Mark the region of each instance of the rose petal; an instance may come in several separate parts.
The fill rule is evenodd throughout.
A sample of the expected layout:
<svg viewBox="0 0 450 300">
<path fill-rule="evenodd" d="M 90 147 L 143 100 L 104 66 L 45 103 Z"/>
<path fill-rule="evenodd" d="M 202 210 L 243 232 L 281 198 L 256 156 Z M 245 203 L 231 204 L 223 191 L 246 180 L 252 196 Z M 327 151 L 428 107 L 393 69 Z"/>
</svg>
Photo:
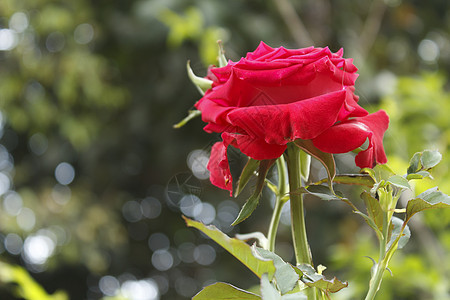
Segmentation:
<svg viewBox="0 0 450 300">
<path fill-rule="evenodd" d="M 228 145 L 223 142 L 217 142 L 212 146 L 210 158 L 206 168 L 210 171 L 210 180 L 212 184 L 220 188 L 230 191 L 230 196 L 232 196 L 232 178 L 229 166 L 227 155 L 227 149 Z"/>
</svg>

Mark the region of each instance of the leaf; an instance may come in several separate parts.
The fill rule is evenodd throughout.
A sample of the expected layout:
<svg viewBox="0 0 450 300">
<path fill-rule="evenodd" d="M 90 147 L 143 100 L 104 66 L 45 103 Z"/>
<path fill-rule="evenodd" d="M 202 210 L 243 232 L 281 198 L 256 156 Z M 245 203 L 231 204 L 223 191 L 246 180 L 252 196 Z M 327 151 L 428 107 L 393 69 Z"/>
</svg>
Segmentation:
<svg viewBox="0 0 450 300">
<path fill-rule="evenodd" d="M 241 209 L 237 218 L 231 225 L 235 226 L 249 217 L 253 212 L 256 208 L 259 202 L 260 197 L 265 183 L 265 179 L 270 168 L 275 162 L 277 160 L 273 159 L 271 160 L 261 160 L 259 164 L 257 183 L 255 190 L 251 197 L 249 198 Z"/>
<path fill-rule="evenodd" d="M 212 81 L 201 77 L 196 76 L 190 66 L 190 61 L 187 61 L 187 68 L 188 76 L 193 84 L 196 86 L 201 95 L 205 95 L 203 94 L 207 91 L 206 90 L 210 89 L 212 85 Z"/>
<path fill-rule="evenodd" d="M 282 295 L 290 291 L 294 288 L 297 283 L 299 279 L 299 275 L 295 272 L 294 268 L 290 264 L 283 261 L 279 256 L 274 253 L 264 249 L 260 248 L 255 248 L 256 250 L 263 258 L 273 260 L 274 265 L 276 269 L 274 276 L 275 276 L 277 285 Z"/>
<path fill-rule="evenodd" d="M 421 170 L 423 171 L 419 171 L 416 173 L 412 173 L 407 175 L 406 179 L 409 180 L 418 179 L 422 179 L 428 177 L 431 179 L 434 179 L 428 171 Z"/>
<path fill-rule="evenodd" d="M 366 218 L 366 220 L 371 227 L 377 232 L 377 235 L 382 232 L 383 222 L 383 213 L 382 209 L 378 200 L 371 195 L 367 191 L 363 191 L 361 195 L 361 197 L 365 203 L 369 218 L 376 226 L 376 228 L 373 228 L 373 224 L 371 224 Z M 378 230 L 379 232 L 376 231 Z"/>
<path fill-rule="evenodd" d="M 241 300 L 239 299 L 246 300 L 253 300 L 262 299 L 257 295 L 252 293 L 241 289 L 234 286 L 230 284 L 221 282 L 217 282 L 204 288 L 197 294 L 191 299 L 196 300 L 209 300 L 213 299 L 222 300 L 234 300 L 232 299 Z"/>
<path fill-rule="evenodd" d="M 409 168 L 408 166 L 407 173 L 408 175 L 414 173 L 415 173 L 420 170 L 421 166 L 420 165 L 420 158 L 422 154 L 421 152 L 418 152 L 414 154 L 410 161 Z"/>
<path fill-rule="evenodd" d="M 329 186 L 319 185 L 312 185 L 301 189 L 304 193 L 307 193 L 315 196 L 320 198 L 320 199 L 328 201 L 333 200 L 342 200 L 340 197 L 335 194 L 333 190 L 330 190 Z"/>
<path fill-rule="evenodd" d="M 302 280 L 307 286 L 311 287 L 315 287 L 320 289 L 326 293 L 335 293 L 348 286 L 348 282 L 342 282 L 335 277 L 330 280 L 326 279 L 324 276 L 317 273 L 315 271 L 310 265 L 305 264 L 301 264 L 297 267 L 304 273 Z"/>
<path fill-rule="evenodd" d="M 267 274 L 263 274 L 261 277 L 261 286 L 260 284 L 261 299 L 266 300 L 277 300 L 281 299 L 281 295 L 280 294 L 275 288 L 270 281 Z"/>
<path fill-rule="evenodd" d="M 335 163 L 332 153 L 326 153 L 321 151 L 314 146 L 311 140 L 306 140 L 298 139 L 294 141 L 297 146 L 313 157 L 320 161 L 327 171 L 329 182 L 330 187 L 336 174 L 336 170 Z"/>
<path fill-rule="evenodd" d="M 386 247 L 386 250 L 389 250 L 393 244 L 398 238 L 398 249 L 402 248 L 406 245 L 410 238 L 411 234 L 409 227 L 405 224 L 405 226 L 403 226 L 404 221 L 397 217 L 393 216 L 391 220 L 393 227 L 392 233 L 389 241 Z"/>
<path fill-rule="evenodd" d="M 393 175 L 395 176 L 391 176 L 387 181 L 389 183 L 399 188 L 404 189 L 411 189 L 407 179 L 399 175 Z"/>
<path fill-rule="evenodd" d="M 250 158 L 246 164 L 243 169 L 238 182 L 235 194 L 236 198 L 242 191 L 247 184 L 250 179 L 258 168 L 261 161 Z"/>
<path fill-rule="evenodd" d="M 197 110 L 191 110 L 188 112 L 188 116 L 187 116 L 182 120 L 178 123 L 172 126 L 176 129 L 180 128 L 190 121 L 196 117 L 201 115 L 201 111 Z"/>
<path fill-rule="evenodd" d="M 435 166 L 441 161 L 442 157 L 441 153 L 435 150 L 426 150 L 422 152 L 422 154 L 420 160 L 423 169 L 427 170 Z"/>
<path fill-rule="evenodd" d="M 450 197 L 447 195 L 439 191 L 437 187 L 434 187 L 420 194 L 415 198 L 409 201 L 408 202 L 406 208 L 406 213 L 405 222 L 408 222 L 411 217 L 415 214 L 422 211 L 429 209 L 442 208 L 450 208 Z"/>
<path fill-rule="evenodd" d="M 371 187 L 375 184 L 375 182 L 373 178 L 367 174 L 344 174 L 340 175 L 336 175 L 334 178 L 334 183 L 342 184 L 355 185 L 359 185 Z"/>
<path fill-rule="evenodd" d="M 205 234 L 221 246 L 240 261 L 246 266 L 255 274 L 260 278 L 264 273 L 268 273 L 271 279 L 276 270 L 273 261 L 267 260 L 261 260 L 255 257 L 250 246 L 244 242 L 238 239 L 228 237 L 227 235 L 223 233 L 214 226 L 211 225 L 207 226 L 200 222 L 195 221 L 190 219 L 183 216 L 187 226 L 196 228 Z"/>
</svg>

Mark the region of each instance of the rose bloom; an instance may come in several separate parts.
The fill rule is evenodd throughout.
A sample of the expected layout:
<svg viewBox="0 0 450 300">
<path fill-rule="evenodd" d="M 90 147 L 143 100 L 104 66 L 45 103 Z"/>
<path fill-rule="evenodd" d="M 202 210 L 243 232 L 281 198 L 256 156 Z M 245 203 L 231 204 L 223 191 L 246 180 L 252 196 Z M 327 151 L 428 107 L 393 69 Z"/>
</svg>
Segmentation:
<svg viewBox="0 0 450 300">
<path fill-rule="evenodd" d="M 273 48 L 261 42 L 256 50 L 247 54 L 237 62 L 230 61 L 224 68 L 209 68 L 207 78 L 213 81 L 212 86 L 196 104 L 196 108 L 201 111 L 203 121 L 209 123 L 204 127 L 204 131 L 222 133 L 222 141 L 213 145 L 208 166 L 211 182 L 221 188 L 232 191 L 232 180 L 227 157 L 227 147 L 231 145 L 239 149 L 248 156 L 256 160 L 273 159 L 280 157 L 287 148 L 287 143 L 300 139 L 312 141 L 313 145 L 323 152 L 332 153 L 345 153 L 356 149 L 368 141 L 367 149 L 359 152 L 355 159 L 356 165 L 363 168 L 387 161 L 382 142 L 383 136 L 388 126 L 389 118 L 383 110 L 370 114 L 357 104 L 358 98 L 354 93 L 354 84 L 358 75 L 352 59 L 343 58 L 343 50 L 333 53 L 327 48 L 316 48 L 312 47 L 300 49 Z"/>
</svg>

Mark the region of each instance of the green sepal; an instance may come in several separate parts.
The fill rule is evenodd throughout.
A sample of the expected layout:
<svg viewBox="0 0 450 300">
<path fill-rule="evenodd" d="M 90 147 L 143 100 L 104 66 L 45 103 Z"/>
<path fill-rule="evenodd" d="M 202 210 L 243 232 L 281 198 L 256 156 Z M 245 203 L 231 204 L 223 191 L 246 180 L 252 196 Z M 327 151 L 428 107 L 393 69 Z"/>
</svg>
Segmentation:
<svg viewBox="0 0 450 300">
<path fill-rule="evenodd" d="M 176 129 L 180 128 L 186 124 L 193 119 L 199 116 L 201 116 L 201 111 L 197 110 L 191 110 L 188 112 L 188 116 L 187 116 L 182 120 L 178 123 L 174 125 L 173 124 L 173 128 L 177 128 Z"/>
<path fill-rule="evenodd" d="M 253 212 L 256 208 L 259 202 L 261 196 L 262 190 L 265 184 L 265 179 L 270 168 L 274 164 L 276 160 L 272 159 L 273 160 L 261 160 L 259 164 L 257 182 L 254 192 L 250 198 L 246 202 L 241 209 L 237 218 L 231 225 L 235 226 L 249 217 Z"/>
<path fill-rule="evenodd" d="M 197 88 L 201 95 L 204 95 L 205 92 L 212 87 L 212 85 L 213 81 L 209 80 L 208 79 L 196 76 L 190 66 L 190 61 L 187 61 L 187 68 L 188 76 L 191 81 Z"/>
<path fill-rule="evenodd" d="M 305 181 L 307 181 L 309 178 L 311 162 L 311 156 L 307 153 L 304 151 L 300 151 L 300 155 L 301 167 L 300 172 L 301 170 L 301 178 Z"/>
<path fill-rule="evenodd" d="M 196 228 L 205 234 L 221 246 L 251 270 L 256 276 L 261 277 L 265 273 L 269 274 L 269 278 L 272 278 L 276 270 L 273 261 L 260 259 L 254 256 L 251 246 L 239 239 L 229 237 L 212 225 L 205 225 L 200 222 L 192 220 L 183 216 L 187 226 Z"/>
<path fill-rule="evenodd" d="M 224 53 L 223 45 L 221 40 L 219 40 L 217 41 L 219 50 L 218 51 L 218 59 L 219 67 L 225 67 L 227 64 L 227 60 L 225 56 L 225 51 Z"/>
<path fill-rule="evenodd" d="M 191 299 L 196 300 L 209 300 L 213 299 L 220 300 L 253 300 L 262 299 L 258 295 L 241 289 L 234 286 L 230 284 L 221 282 L 218 282 L 205 287 Z"/>
<path fill-rule="evenodd" d="M 236 190 L 234 196 L 236 197 L 240 194 L 247 184 L 252 176 L 254 175 L 256 170 L 258 169 L 260 162 L 259 160 L 256 160 L 249 157 L 249 158 L 241 173 L 240 177 L 237 184 Z"/>
<path fill-rule="evenodd" d="M 313 157 L 320 161 L 325 168 L 328 176 L 328 184 L 332 190 L 332 183 L 334 178 L 336 174 L 336 170 L 335 163 L 332 153 L 326 153 L 321 151 L 314 146 L 311 140 L 306 140 L 298 139 L 293 142 L 297 146 Z"/>
</svg>

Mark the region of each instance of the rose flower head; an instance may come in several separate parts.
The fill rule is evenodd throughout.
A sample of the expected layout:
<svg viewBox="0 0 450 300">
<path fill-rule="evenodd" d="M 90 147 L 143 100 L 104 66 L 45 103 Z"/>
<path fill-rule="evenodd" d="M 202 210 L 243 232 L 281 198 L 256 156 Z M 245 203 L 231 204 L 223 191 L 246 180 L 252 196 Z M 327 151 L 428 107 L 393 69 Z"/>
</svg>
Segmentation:
<svg viewBox="0 0 450 300">
<path fill-rule="evenodd" d="M 297 140 L 310 140 L 313 146 L 325 153 L 345 153 L 356 149 L 368 141 L 367 149 L 359 152 L 355 159 L 356 165 L 363 168 L 385 163 L 387 161 L 382 142 L 383 136 L 388 126 L 389 118 L 383 110 L 370 114 L 358 104 L 358 97 L 354 93 L 354 84 L 358 75 L 352 59 L 343 58 L 343 50 L 333 53 L 327 48 L 317 48 L 311 47 L 300 49 L 273 48 L 261 42 L 255 51 L 249 53 L 237 62 L 229 61 L 225 67 L 211 67 L 206 78 L 212 81 L 212 86 L 196 104 L 196 108 L 201 112 L 202 120 L 207 123 L 204 131 L 221 133 L 222 141 L 213 145 L 208 166 L 211 182 L 218 187 L 232 191 L 232 180 L 227 157 L 227 147 L 232 145 L 251 158 L 258 160 L 274 159 L 280 157 L 287 148 L 287 143 Z"/>
</svg>

